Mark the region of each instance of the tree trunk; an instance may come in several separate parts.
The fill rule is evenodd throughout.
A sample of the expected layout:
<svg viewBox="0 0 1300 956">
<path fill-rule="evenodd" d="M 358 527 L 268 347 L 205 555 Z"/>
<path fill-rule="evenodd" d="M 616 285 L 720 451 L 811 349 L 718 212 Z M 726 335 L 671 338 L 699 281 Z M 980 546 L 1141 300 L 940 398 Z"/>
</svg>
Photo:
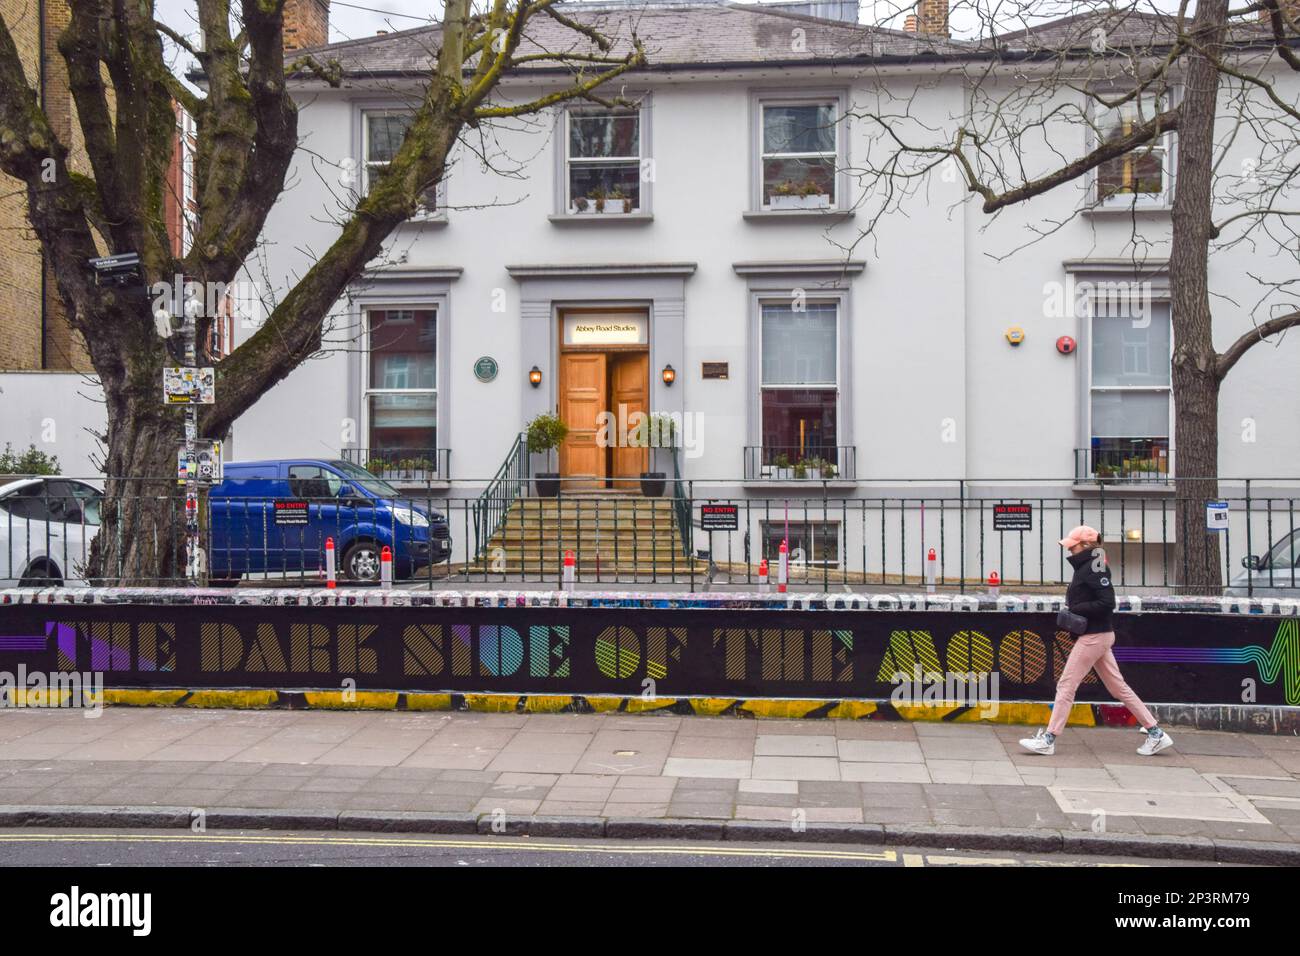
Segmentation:
<svg viewBox="0 0 1300 956">
<path fill-rule="evenodd" d="M 1208 283 L 1208 251 L 1212 235 L 1213 155 L 1219 73 L 1216 65 L 1201 52 L 1190 54 L 1178 135 L 1170 269 L 1173 345 L 1172 390 L 1176 411 L 1174 463 L 1177 489 L 1175 575 L 1182 593 L 1218 593 L 1222 583 L 1218 536 L 1205 528 L 1205 501 L 1218 498 L 1217 462 L 1218 394 L 1219 389 Z M 1206 51 L 1216 56 L 1222 47 L 1229 0 L 1201 0 L 1189 30 Z"/>
<path fill-rule="evenodd" d="M 184 438 L 182 413 L 162 406 L 162 363 L 157 363 L 154 390 L 105 384 L 108 424 L 105 495 L 101 530 L 91 551 L 91 581 L 114 586 L 149 586 L 183 583 L 185 576 L 185 489 L 175 481 L 177 451 Z"/>
</svg>

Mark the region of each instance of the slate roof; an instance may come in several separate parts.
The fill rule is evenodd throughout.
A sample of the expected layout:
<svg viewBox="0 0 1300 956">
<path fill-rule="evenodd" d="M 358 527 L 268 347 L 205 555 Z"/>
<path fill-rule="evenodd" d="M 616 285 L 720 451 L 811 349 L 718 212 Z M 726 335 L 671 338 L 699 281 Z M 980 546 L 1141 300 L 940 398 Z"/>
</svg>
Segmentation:
<svg viewBox="0 0 1300 956">
<path fill-rule="evenodd" d="M 717 0 L 657 0 L 653 2 L 565 3 L 557 10 L 615 40 L 614 55 L 626 54 L 633 32 L 642 40 L 650 62 L 645 73 L 778 65 L 862 65 L 892 62 L 940 62 L 998 55 L 1010 58 L 1035 58 L 1088 53 L 1098 28 L 1105 31 L 1108 48 L 1129 53 L 1160 50 L 1170 45 L 1177 27 L 1172 15 L 1141 12 L 1129 8 L 1081 14 L 978 40 L 950 39 L 808 16 L 769 6 Z M 323 61 L 337 61 L 348 78 L 428 74 L 441 40 L 441 26 L 433 25 L 301 50 Z M 543 14 L 529 20 L 520 52 L 593 52 L 589 39 Z M 1269 41 L 1266 26 L 1246 25 L 1235 28 L 1231 39 L 1247 43 Z M 544 61 L 520 65 L 517 69 L 540 72 L 570 68 Z"/>
<path fill-rule="evenodd" d="M 634 31 L 646 48 L 651 71 L 751 65 L 867 62 L 874 59 L 937 58 L 964 50 L 967 45 L 947 39 L 818 18 L 756 5 L 724 2 L 645 5 L 560 4 L 558 11 L 617 40 L 613 53 L 620 55 L 630 50 L 630 36 Z M 336 43 L 302 51 L 323 60 L 337 60 L 347 76 L 427 73 L 440 42 L 441 27 L 430 26 Z M 589 40 L 546 15 L 537 15 L 527 25 L 520 52 L 591 51 Z M 524 64 L 521 69 L 544 69 L 555 64 Z"/>
</svg>

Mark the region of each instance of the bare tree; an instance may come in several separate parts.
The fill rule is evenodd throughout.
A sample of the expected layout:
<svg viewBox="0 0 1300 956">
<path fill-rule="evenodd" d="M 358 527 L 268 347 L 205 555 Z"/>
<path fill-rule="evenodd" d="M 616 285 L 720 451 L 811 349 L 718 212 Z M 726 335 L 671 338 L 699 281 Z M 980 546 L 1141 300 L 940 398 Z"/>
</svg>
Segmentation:
<svg viewBox="0 0 1300 956">
<path fill-rule="evenodd" d="M 51 264 L 74 329 L 82 335 L 107 400 L 106 501 L 92 564 L 96 577 L 139 583 L 179 577 L 183 564 L 174 499 L 159 495 L 157 479 L 174 474 L 181 413 L 161 405 L 161 370 L 169 361 L 147 305 L 117 289 L 97 287 L 86 261 L 103 253 L 139 253 L 145 283 L 168 282 L 178 273 L 203 288 L 232 283 L 255 249 L 298 145 L 297 109 L 286 78 L 297 74 L 339 84 L 339 69 L 307 55 L 285 63 L 282 0 L 196 0 L 200 45 L 156 21 L 153 1 L 69 0 L 72 21 L 59 39 L 92 175 L 70 169 L 70 145 L 57 138 L 25 73 L 8 26 L 0 19 L 0 169 L 25 183 L 31 224 Z M 478 10 L 467 0 L 447 0 L 420 101 L 394 159 L 349 210 L 333 243 L 275 305 L 264 324 L 218 366 L 215 404 L 204 409 L 199 434 L 221 437 L 238 417 L 321 346 L 322 322 L 332 305 L 380 252 L 387 236 L 416 212 L 426 191 L 443 179 L 452 146 L 467 128 L 537 112 L 575 97 L 598 100 L 601 86 L 647 60 L 636 34 L 616 39 L 560 13 L 554 0 L 491 0 Z M 161 212 L 175 126 L 174 99 L 196 119 L 197 224 L 192 247 L 182 259 L 173 255 Z M 567 67 L 564 80 L 531 100 L 504 102 L 496 95 L 504 79 L 536 65 Z M 203 93 L 196 93 L 173 74 L 165 60 L 164 35 L 193 55 L 202 68 Z M 546 17 L 572 34 L 572 42 L 550 50 L 527 42 L 529 25 Z"/>
<path fill-rule="evenodd" d="M 1051 4 L 1052 23 L 1043 23 L 1043 4 L 966 0 L 959 7 L 977 36 L 952 41 L 965 47 L 934 68 L 929 84 L 960 83 L 964 89 L 964 112 L 937 121 L 914 108 L 924 82 L 902 95 L 882 76 L 874 101 L 853 111 L 868 124 L 869 156 L 854 163 L 869 211 L 859 242 L 887 229 L 887 217 L 926 189 L 935 174 L 954 175 L 989 216 L 1073 185 L 1085 197 L 1072 215 L 1098 205 L 1098 191 L 1079 188 L 1123 163 L 1161 167 L 1165 140 L 1177 136 L 1168 235 L 1139 221 L 1141 186 L 1115 189 L 1133 200 L 1128 252 L 1136 264 L 1157 244 L 1167 241 L 1173 342 L 1172 380 L 1177 484 L 1177 567 L 1182 587 L 1195 592 L 1217 591 L 1222 581 L 1217 536 L 1199 533 L 1205 501 L 1218 497 L 1218 419 L 1220 383 L 1247 351 L 1300 324 L 1292 277 L 1270 281 L 1254 307 L 1216 297 L 1209 280 L 1209 253 L 1236 243 L 1262 245 L 1292 270 L 1300 269 L 1300 249 L 1295 188 L 1300 170 L 1300 102 L 1277 81 L 1300 69 L 1300 5 L 1293 0 L 1258 0 L 1230 10 L 1229 0 L 1180 0 L 1176 10 L 1161 10 L 1150 0 Z M 1253 327 L 1221 352 L 1215 350 L 1211 324 L 1216 312 L 1249 310 Z M 1246 171 L 1223 168 L 1223 155 L 1239 135 L 1261 143 L 1261 157 Z M 1064 222 L 1040 221 L 1030 226 L 1032 243 L 1060 229 Z M 1131 118 L 1124 124 L 1107 123 L 1100 117 L 1122 110 Z"/>
</svg>

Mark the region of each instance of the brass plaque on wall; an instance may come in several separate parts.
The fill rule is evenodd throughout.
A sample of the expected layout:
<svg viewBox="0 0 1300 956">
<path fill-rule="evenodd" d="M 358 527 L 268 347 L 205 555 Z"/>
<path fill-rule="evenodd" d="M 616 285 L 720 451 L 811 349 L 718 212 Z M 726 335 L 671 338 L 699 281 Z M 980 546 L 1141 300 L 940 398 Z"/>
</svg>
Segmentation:
<svg viewBox="0 0 1300 956">
<path fill-rule="evenodd" d="M 729 379 L 729 363 L 725 362 L 702 362 L 702 377 L 705 379 Z"/>
</svg>

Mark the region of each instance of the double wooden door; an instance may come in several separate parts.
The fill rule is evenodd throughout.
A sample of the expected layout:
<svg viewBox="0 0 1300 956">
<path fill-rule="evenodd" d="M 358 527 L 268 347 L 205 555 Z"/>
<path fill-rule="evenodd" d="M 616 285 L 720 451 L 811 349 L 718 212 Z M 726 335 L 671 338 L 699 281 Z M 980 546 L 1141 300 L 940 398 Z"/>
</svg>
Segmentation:
<svg viewBox="0 0 1300 956">
<path fill-rule="evenodd" d="M 644 351 L 562 352 L 560 359 L 559 399 L 560 417 L 569 427 L 569 433 L 560 450 L 560 469 L 567 489 L 605 487 L 612 480 L 615 487 L 633 487 L 648 464 L 648 450 L 636 443 L 639 437 L 632 426 L 648 412 L 648 353 Z"/>
</svg>

